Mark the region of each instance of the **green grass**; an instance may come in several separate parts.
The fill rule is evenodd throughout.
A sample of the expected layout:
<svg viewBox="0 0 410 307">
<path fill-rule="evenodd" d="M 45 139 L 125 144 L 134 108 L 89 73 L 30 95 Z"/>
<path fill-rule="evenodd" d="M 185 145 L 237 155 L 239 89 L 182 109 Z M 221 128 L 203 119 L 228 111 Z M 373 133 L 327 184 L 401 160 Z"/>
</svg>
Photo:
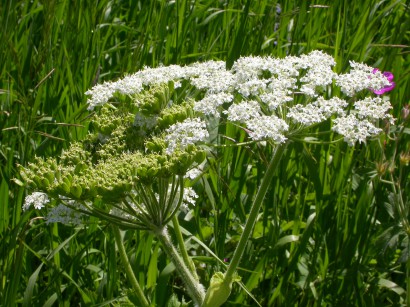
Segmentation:
<svg viewBox="0 0 410 307">
<path fill-rule="evenodd" d="M 245 55 L 296 55 L 320 48 L 335 57 L 338 72 L 348 69 L 349 60 L 360 61 L 394 73 L 397 86 L 390 96 L 394 108 L 392 112 L 404 129 L 395 132 L 397 139 L 383 139 L 352 149 L 343 144 L 304 145 L 294 144 L 287 150 L 263 205 L 263 210 L 240 266 L 243 283 L 263 306 L 287 305 L 292 306 L 398 305 L 405 302 L 408 285 L 406 281 L 407 243 L 397 208 L 399 194 L 408 208 L 409 166 L 400 165 L 399 154 L 409 150 L 409 122 L 400 117 L 401 110 L 410 100 L 410 10 L 406 1 L 259 1 L 166 0 L 148 1 L 19 1 L 5 0 L 0 5 L 0 173 L 0 306 L 99 305 L 130 306 L 136 302 L 119 264 L 112 235 L 108 229 L 96 222 L 83 229 L 73 229 L 60 225 L 46 225 L 38 213 L 20 211 L 26 191 L 13 179 L 18 178 L 16 165 L 32 162 L 35 156 L 57 156 L 69 143 L 86 135 L 88 128 L 85 91 L 95 83 L 118 78 L 146 66 L 183 64 L 212 59 L 226 60 L 228 67 L 239 57 Z M 221 259 L 231 256 L 271 153 L 263 147 L 233 147 L 209 162 L 209 173 L 194 186 L 201 196 L 191 221 L 181 220 L 182 226 L 201 240 Z M 164 306 L 174 293 L 179 299 L 183 295 L 182 284 L 151 234 L 127 232 L 125 236 L 125 244 L 135 272 L 148 297 L 159 306 Z M 202 280 L 206 283 L 219 265 L 197 241 L 189 240 L 186 244 L 197 253 L 196 263 Z M 255 305 L 251 297 L 236 285 L 227 306 Z M 396 181 L 398 185 L 389 185 L 375 175 L 378 165 L 386 161 L 396 166 L 383 174 L 383 179 Z M 234 127 L 220 127 L 220 131 L 239 140 L 243 135 Z"/>
</svg>

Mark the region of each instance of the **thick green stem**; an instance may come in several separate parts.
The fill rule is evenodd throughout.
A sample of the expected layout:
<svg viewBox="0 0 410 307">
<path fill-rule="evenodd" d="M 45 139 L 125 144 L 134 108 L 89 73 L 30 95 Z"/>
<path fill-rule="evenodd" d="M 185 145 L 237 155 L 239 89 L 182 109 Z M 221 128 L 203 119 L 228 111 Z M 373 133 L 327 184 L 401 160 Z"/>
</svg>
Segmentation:
<svg viewBox="0 0 410 307">
<path fill-rule="evenodd" d="M 252 231 L 254 226 L 262 204 L 264 198 L 271 183 L 273 177 L 278 166 L 284 151 L 285 151 L 286 145 L 285 144 L 281 145 L 277 145 L 273 153 L 273 155 L 262 181 L 256 196 L 254 200 L 247 220 L 242 234 L 224 277 L 224 283 L 228 284 L 232 283 L 237 268 L 241 259 L 247 243 Z"/>
<path fill-rule="evenodd" d="M 199 281 L 199 279 L 193 262 L 189 256 L 185 247 L 185 243 L 181 232 L 178 219 L 176 215 L 172 216 L 172 221 L 174 230 L 180 251 L 183 259 L 185 263 L 190 270 L 192 274 L 197 281 Z"/>
<path fill-rule="evenodd" d="M 128 258 L 125 250 L 121 236 L 119 227 L 114 225 L 112 227 L 116 243 L 120 256 L 123 265 L 125 269 L 126 274 L 141 304 L 141 306 L 148 307 L 150 306 L 149 302 L 145 296 L 134 274 Z"/>
<path fill-rule="evenodd" d="M 172 243 L 165 227 L 163 228 L 159 228 L 154 231 L 155 234 L 161 243 L 164 250 L 171 259 L 174 264 L 176 269 L 183 280 L 187 288 L 189 294 L 197 306 L 201 306 L 203 302 L 205 295 L 204 289 L 203 287 L 194 276 L 191 271 L 184 262 L 178 252 L 175 248 Z"/>
</svg>

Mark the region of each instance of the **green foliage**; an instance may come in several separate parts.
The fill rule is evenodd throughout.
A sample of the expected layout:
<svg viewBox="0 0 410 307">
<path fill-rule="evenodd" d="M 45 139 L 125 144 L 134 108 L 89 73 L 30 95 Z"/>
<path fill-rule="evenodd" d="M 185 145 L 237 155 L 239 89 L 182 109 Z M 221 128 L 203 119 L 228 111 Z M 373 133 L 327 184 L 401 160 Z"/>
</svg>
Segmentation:
<svg viewBox="0 0 410 307">
<path fill-rule="evenodd" d="M 324 50 L 335 57 L 338 71 L 345 71 L 349 60 L 360 61 L 394 72 L 397 85 L 389 96 L 395 107 L 391 113 L 400 120 L 389 132 L 391 137 L 351 149 L 342 144 L 296 145 L 288 148 L 266 198 L 251 241 L 240 264 L 243 283 L 261 305 L 397 305 L 405 301 L 408 284 L 408 230 L 402 225 L 408 217 L 409 166 L 400 162 L 400 155 L 409 153 L 409 121 L 399 116 L 410 95 L 408 47 L 410 23 L 408 2 L 402 1 L 299 1 L 182 1 L 41 1 L 6 1 L 0 3 L 0 173 L 0 304 L 4 306 L 25 305 L 132 305 L 135 300 L 119 270 L 113 236 L 93 219 L 87 228 L 74 230 L 58 224 L 46 226 L 34 212 L 22 214 L 21 208 L 25 191 L 19 184 L 18 164 L 26 166 L 37 161 L 35 156 L 44 157 L 48 164 L 32 170 L 32 184 L 82 198 L 88 193 L 85 183 L 95 175 L 89 169 L 125 144 L 134 148 L 147 147 L 153 156 L 164 148 L 160 138 L 142 142 L 138 130 L 119 129 L 117 123 L 132 123 L 134 117 L 113 105 L 105 107 L 106 124 L 97 127 L 87 111 L 85 92 L 97 82 L 112 80 L 147 66 L 182 64 L 212 59 L 224 59 L 229 67 L 241 55 L 295 55 L 317 49 Z M 206 243 L 208 250 L 192 239 L 187 241 L 190 251 L 197 253 L 196 263 L 201 279 L 209 282 L 213 273 L 224 269 L 209 251 L 213 251 L 220 259 L 229 258 L 232 254 L 271 152 L 262 146 L 231 146 L 230 137 L 241 143 L 245 133 L 231 125 L 217 128 L 229 138 L 219 140 L 221 146 L 227 146 L 218 160 L 209 158 L 208 174 L 197 181 L 194 187 L 200 195 L 197 205 L 180 224 Z M 124 242 L 139 282 L 152 301 L 159 306 L 185 301 L 181 283 L 151 235 L 142 231 L 125 233 Z M 255 305 L 254 300 L 235 283 L 227 305 Z M 94 170 L 110 177 L 115 172 L 123 172 L 122 179 L 133 175 L 133 170 L 118 167 L 122 162 L 114 165 L 101 165 Z M 112 136 L 104 148 L 96 145 L 97 132 Z M 163 129 L 171 124 L 169 114 L 159 113 L 158 125 Z M 173 110 L 171 115 L 189 117 L 189 100 L 184 108 Z M 77 144 L 68 149 L 67 143 L 86 139 L 87 150 Z M 95 134 L 86 136 L 90 118 Z M 53 160 L 64 164 L 63 176 Z M 87 181 L 76 180 L 79 173 L 87 176 Z M 91 147 L 95 152 L 94 159 L 86 155 Z M 130 159 L 142 161 L 138 154 Z M 94 179 L 95 185 L 105 185 Z"/>
</svg>

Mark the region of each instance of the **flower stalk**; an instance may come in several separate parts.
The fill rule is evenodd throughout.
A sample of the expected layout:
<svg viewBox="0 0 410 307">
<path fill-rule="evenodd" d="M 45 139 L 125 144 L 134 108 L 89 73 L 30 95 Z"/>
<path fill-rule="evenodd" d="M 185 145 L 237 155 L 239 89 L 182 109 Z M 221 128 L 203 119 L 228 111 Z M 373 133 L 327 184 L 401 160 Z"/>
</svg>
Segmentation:
<svg viewBox="0 0 410 307">
<path fill-rule="evenodd" d="M 189 294 L 192 299 L 197 306 L 202 306 L 205 297 L 205 293 L 203 285 L 199 283 L 196 274 L 194 275 L 189 267 L 189 265 L 185 263 L 183 259 L 178 252 L 172 243 L 167 231 L 166 227 L 154 229 L 154 233 L 161 243 L 162 247 L 166 253 L 171 259 L 174 264 L 177 271 L 184 282 L 187 288 Z"/>
<path fill-rule="evenodd" d="M 125 269 L 125 272 L 141 304 L 141 306 L 145 307 L 149 307 L 150 305 L 149 301 L 148 301 L 143 292 L 134 274 L 128 258 L 123 244 L 119 227 L 113 225 L 112 227 L 114 236 L 116 243 L 120 256 L 122 263 Z"/>
<path fill-rule="evenodd" d="M 254 200 L 246 223 L 242 234 L 236 249 L 224 277 L 224 282 L 232 282 L 234 278 L 234 275 L 241 259 L 247 243 L 256 222 L 257 217 L 263 201 L 282 156 L 287 146 L 283 144 L 275 147 L 272 157 L 262 181 L 256 196 Z"/>
<path fill-rule="evenodd" d="M 240 239 L 237 246 L 227 270 L 224 275 L 219 277 L 218 283 L 223 291 L 218 291 L 210 287 L 209 291 L 213 290 L 214 293 L 207 293 L 206 301 L 203 307 L 217 307 L 223 304 L 229 296 L 227 289 L 230 291 L 233 281 L 235 281 L 236 271 L 244 252 L 245 248 L 253 229 L 257 219 L 257 217 L 263 201 L 282 156 L 286 148 L 286 144 L 276 145 L 273 153 L 272 158 L 269 164 L 251 208 L 249 215 Z"/>
<path fill-rule="evenodd" d="M 193 262 L 189 256 L 185 247 L 185 245 L 182 234 L 180 228 L 178 219 L 176 215 L 172 216 L 172 221 L 174 230 L 178 244 L 179 249 L 181 253 L 181 255 L 188 268 L 191 272 L 194 278 L 199 282 L 199 278 L 197 274 L 196 269 Z"/>
</svg>

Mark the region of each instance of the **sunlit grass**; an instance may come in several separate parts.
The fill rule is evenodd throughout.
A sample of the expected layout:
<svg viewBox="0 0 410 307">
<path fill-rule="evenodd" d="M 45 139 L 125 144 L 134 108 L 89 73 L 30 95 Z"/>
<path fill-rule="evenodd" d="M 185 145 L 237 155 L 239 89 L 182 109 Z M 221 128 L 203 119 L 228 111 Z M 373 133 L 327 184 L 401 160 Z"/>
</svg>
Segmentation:
<svg viewBox="0 0 410 307">
<path fill-rule="evenodd" d="M 0 4 L 0 103 L 0 158 L 1 164 L 0 205 L 0 304 L 4 306 L 25 305 L 131 305 L 136 303 L 117 260 L 114 241 L 108 229 L 93 220 L 84 230 L 58 225 L 48 225 L 33 212 L 22 214 L 21 209 L 25 189 L 17 184 L 16 165 L 29 163 L 35 155 L 57 157 L 69 141 L 80 139 L 86 134 L 88 126 L 84 92 L 97 82 L 114 79 L 147 66 L 182 64 L 211 59 L 224 59 L 229 67 L 240 55 L 296 55 L 320 48 L 336 58 L 338 71 L 347 70 L 349 60 L 360 61 L 394 73 L 397 86 L 390 96 L 394 108 L 392 112 L 405 127 L 398 142 L 386 139 L 352 149 L 343 144 L 296 145 L 289 147 L 265 200 L 263 210 L 241 265 L 242 282 L 262 305 L 393 305 L 404 301 L 406 294 L 404 243 L 394 230 L 397 226 L 388 208 L 392 203 L 391 189 L 375 177 L 377 164 L 393 158 L 397 171 L 399 154 L 408 150 L 408 123 L 399 117 L 403 106 L 410 101 L 409 61 L 410 17 L 408 4 L 404 1 L 304 1 L 177 1 L 76 1 L 7 1 Z M 231 256 L 270 154 L 264 147 L 243 147 L 227 149 L 221 159 L 209 161 L 209 173 L 194 186 L 202 196 L 190 220 L 181 222 L 182 226 L 202 240 L 221 260 Z M 148 296 L 159 306 L 164 306 L 174 293 L 181 300 L 182 284 L 153 237 L 147 233 L 125 233 L 125 242 L 135 273 Z M 187 243 L 197 257 L 195 261 L 202 279 L 206 282 L 218 264 L 204 248 L 192 240 Z M 229 304 L 254 305 L 253 299 L 236 285 Z M 220 127 L 229 136 L 239 140 L 241 133 L 234 126 Z M 409 173 L 404 166 L 399 177 L 405 189 Z"/>
</svg>

